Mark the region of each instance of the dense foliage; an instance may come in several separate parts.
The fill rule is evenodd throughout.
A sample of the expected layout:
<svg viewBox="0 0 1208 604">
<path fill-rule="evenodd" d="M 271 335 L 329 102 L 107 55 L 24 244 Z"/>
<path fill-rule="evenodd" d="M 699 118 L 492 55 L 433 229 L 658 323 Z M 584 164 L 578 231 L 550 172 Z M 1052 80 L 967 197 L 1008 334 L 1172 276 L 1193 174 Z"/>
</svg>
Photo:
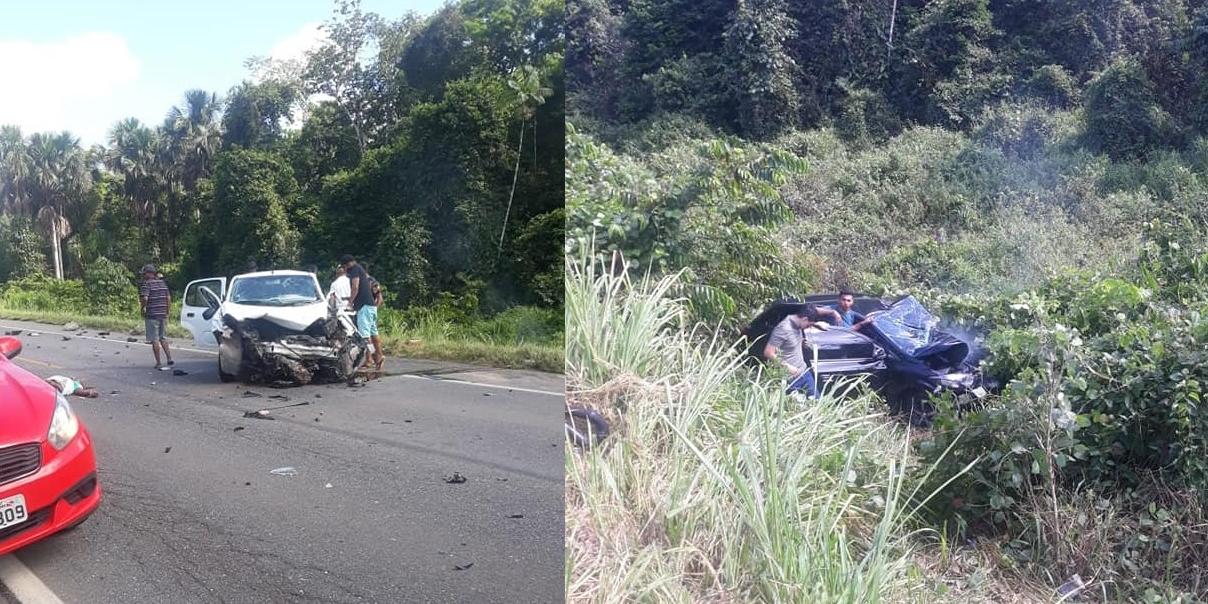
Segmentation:
<svg viewBox="0 0 1208 604">
<path fill-rule="evenodd" d="M 1202 600 L 1208 593 L 1196 573 L 1208 552 L 1203 493 L 1208 486 L 1208 417 L 1202 413 L 1208 343 L 1208 204 L 1208 7 L 1196 0 L 1154 3 L 1120 0 L 1087 3 L 984 0 L 869 2 L 667 2 L 584 0 L 569 7 L 571 119 L 568 153 L 568 249 L 604 260 L 620 250 L 633 274 L 683 274 L 694 319 L 725 320 L 724 338 L 772 297 L 850 287 L 876 294 L 913 293 L 950 320 L 984 336 L 990 354 L 985 369 L 1007 386 L 976 410 L 959 413 L 945 400 L 931 433 L 913 439 L 926 471 L 914 474 L 924 492 L 941 491 L 928 507 L 931 526 L 947 537 L 993 541 L 1004 551 L 994 568 L 1056 585 L 1077 572 L 1109 597 L 1147 601 Z M 723 293 L 731 304 L 710 306 L 692 288 Z"/>
<path fill-rule="evenodd" d="M 251 59 L 249 77 L 223 95 L 192 89 L 158 126 L 129 119 L 114 124 L 106 145 L 85 150 L 70 133 L 27 135 L 7 125 L 0 134 L 0 280 L 45 272 L 58 277 L 83 278 L 103 256 L 125 266 L 128 278 L 146 261 L 159 263 L 175 288 L 196 277 L 241 272 L 252 262 L 261 268 L 319 265 L 324 279 L 340 254 L 357 254 L 382 281 L 398 305 L 431 305 L 443 294 L 470 295 L 482 303 L 475 311 L 496 312 L 518 304 L 557 306 L 561 296 L 552 294 L 549 275 L 562 271 L 558 242 L 548 225 L 563 205 L 564 118 L 562 3 L 549 0 L 468 0 L 447 5 L 428 17 L 409 13 L 393 21 L 362 10 L 356 0 L 336 0 L 333 15 L 323 26 L 327 39 L 298 61 Z"/>
<path fill-rule="evenodd" d="M 1208 77 L 1208 17 L 1201 0 L 1158 2 L 1107 0 L 1092 3 L 997 0 L 786 2 L 779 0 L 719 1 L 584 0 L 572 3 L 568 16 L 569 54 L 568 75 L 577 113 L 628 124 L 662 112 L 688 113 L 717 128 L 755 138 L 767 138 L 797 126 L 843 125 L 845 134 L 855 137 L 891 135 L 909 123 L 969 129 L 984 107 L 1005 99 L 1034 99 L 1056 107 L 1069 107 L 1085 95 L 1090 122 L 1106 125 L 1131 117 L 1123 131 L 1097 130 L 1107 151 L 1120 156 L 1178 145 L 1195 132 L 1203 133 Z"/>
</svg>

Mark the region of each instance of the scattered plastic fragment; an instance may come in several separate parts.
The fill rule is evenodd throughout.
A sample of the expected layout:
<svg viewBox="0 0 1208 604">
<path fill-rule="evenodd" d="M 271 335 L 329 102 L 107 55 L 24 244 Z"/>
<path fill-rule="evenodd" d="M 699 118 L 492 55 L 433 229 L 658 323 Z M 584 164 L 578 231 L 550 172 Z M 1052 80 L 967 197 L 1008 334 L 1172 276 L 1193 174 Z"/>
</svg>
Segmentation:
<svg viewBox="0 0 1208 604">
<path fill-rule="evenodd" d="M 297 471 L 294 467 L 290 467 L 282 467 L 271 470 L 270 473 L 274 475 L 285 476 L 295 476 L 299 473 Z"/>
<path fill-rule="evenodd" d="M 454 473 L 450 476 L 443 477 L 445 482 L 451 484 L 459 484 L 464 483 L 468 480 L 458 472 L 452 472 Z"/>
</svg>

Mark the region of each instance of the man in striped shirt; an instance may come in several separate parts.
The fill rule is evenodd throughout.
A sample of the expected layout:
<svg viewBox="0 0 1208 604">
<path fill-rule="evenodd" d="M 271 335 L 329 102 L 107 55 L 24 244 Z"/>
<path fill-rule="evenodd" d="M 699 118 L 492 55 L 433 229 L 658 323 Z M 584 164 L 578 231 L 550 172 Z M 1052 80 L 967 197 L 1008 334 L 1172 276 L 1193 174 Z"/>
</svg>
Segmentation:
<svg viewBox="0 0 1208 604">
<path fill-rule="evenodd" d="M 143 316 L 145 320 L 147 342 L 152 345 L 157 370 L 168 370 L 173 363 L 166 335 L 166 321 L 170 306 L 170 292 L 164 280 L 158 277 L 156 266 L 149 264 L 142 268 L 144 279 L 140 287 L 140 304 Z M 161 346 L 167 361 L 166 365 L 162 364 L 160 350 Z"/>
</svg>

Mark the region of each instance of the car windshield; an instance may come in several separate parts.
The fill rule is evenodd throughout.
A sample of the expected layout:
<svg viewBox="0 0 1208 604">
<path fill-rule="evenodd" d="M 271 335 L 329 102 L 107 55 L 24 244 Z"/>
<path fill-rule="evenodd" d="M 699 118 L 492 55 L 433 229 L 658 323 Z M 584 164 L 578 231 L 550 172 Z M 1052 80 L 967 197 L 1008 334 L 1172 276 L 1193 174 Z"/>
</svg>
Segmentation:
<svg viewBox="0 0 1208 604">
<path fill-rule="evenodd" d="M 876 329 L 907 355 L 911 355 L 930 341 L 932 331 L 939 320 L 930 313 L 911 295 L 894 304 L 891 308 L 875 316 L 872 321 Z"/>
<path fill-rule="evenodd" d="M 231 286 L 230 301 L 239 304 L 265 306 L 293 306 L 313 303 L 322 299 L 315 280 L 311 276 L 293 275 L 249 277 L 235 279 Z"/>
</svg>

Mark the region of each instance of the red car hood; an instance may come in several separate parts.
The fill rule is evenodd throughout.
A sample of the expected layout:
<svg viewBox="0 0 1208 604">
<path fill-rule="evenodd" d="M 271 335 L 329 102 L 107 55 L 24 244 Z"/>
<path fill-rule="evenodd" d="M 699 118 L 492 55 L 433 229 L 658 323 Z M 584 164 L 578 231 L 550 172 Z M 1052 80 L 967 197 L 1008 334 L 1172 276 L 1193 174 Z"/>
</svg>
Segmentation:
<svg viewBox="0 0 1208 604">
<path fill-rule="evenodd" d="M 45 440 L 55 408 L 55 389 L 44 381 L 0 356 L 0 447 L 19 443 L 38 442 Z"/>
</svg>

